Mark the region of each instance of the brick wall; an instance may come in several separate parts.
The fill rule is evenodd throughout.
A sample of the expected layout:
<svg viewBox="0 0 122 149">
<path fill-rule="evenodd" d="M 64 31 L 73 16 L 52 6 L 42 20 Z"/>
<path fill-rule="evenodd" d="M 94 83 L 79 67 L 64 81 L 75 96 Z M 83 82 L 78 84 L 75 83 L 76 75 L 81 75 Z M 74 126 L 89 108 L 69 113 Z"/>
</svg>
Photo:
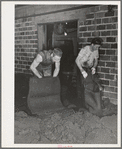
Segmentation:
<svg viewBox="0 0 122 149">
<path fill-rule="evenodd" d="M 15 72 L 20 73 L 31 73 L 29 69 L 30 69 L 30 64 L 31 64 L 34 57 L 37 51 L 38 44 L 37 35 L 37 24 L 34 23 L 34 17 L 29 17 L 31 18 L 24 18 L 15 20 Z"/>
<path fill-rule="evenodd" d="M 99 51 L 100 56 L 98 65 L 97 70 L 98 73 L 102 82 L 103 87 L 104 85 L 103 99 L 108 98 L 113 102 L 116 103 L 117 99 L 117 41 L 118 43 L 117 34 L 117 27 L 118 23 L 117 16 L 117 9 L 116 5 L 113 9 L 114 11 L 114 16 L 105 16 L 105 14 L 108 10 L 107 5 L 105 6 L 99 6 L 93 7 L 88 9 L 88 11 L 86 15 L 86 20 L 84 21 L 80 20 L 79 23 L 79 35 L 78 39 L 79 47 L 80 48 L 86 45 L 86 44 L 90 44 L 91 39 L 94 37 L 98 36 L 102 38 L 103 40 L 103 44 Z"/>
<path fill-rule="evenodd" d="M 78 24 L 78 43 L 79 49 L 84 46 L 88 44 L 90 44 L 91 39 L 94 37 L 98 36 L 102 38 L 104 42 L 99 52 L 100 55 L 99 62 L 97 69 L 97 71 L 99 74 L 101 80 L 104 87 L 103 98 L 109 98 L 112 102 L 116 103 L 117 99 L 117 39 L 117 33 L 118 29 L 117 27 L 118 23 L 117 16 L 118 16 L 117 11 L 117 7 L 113 8 L 114 12 L 114 16 L 105 16 L 105 14 L 108 10 L 107 5 L 103 5 L 99 6 L 96 6 L 88 8 L 87 7 L 86 14 L 86 18 L 84 22 L 83 20 L 77 12 L 74 16 L 74 17 L 78 15 L 79 19 Z M 37 23 L 38 21 L 36 17 L 25 17 L 27 18 L 16 19 L 15 22 L 15 72 L 25 73 L 30 74 L 31 72 L 29 69 L 31 63 L 37 51 L 38 46 L 37 27 Z M 83 14 L 82 9 L 78 12 L 82 14 Z"/>
</svg>

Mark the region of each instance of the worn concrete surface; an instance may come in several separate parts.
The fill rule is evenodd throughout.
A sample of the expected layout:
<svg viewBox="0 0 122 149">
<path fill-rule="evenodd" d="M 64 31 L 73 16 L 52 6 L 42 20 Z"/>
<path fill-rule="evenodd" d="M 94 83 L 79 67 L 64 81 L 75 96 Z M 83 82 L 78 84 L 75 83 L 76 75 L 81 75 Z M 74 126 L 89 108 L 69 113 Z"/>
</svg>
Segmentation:
<svg viewBox="0 0 122 149">
<path fill-rule="evenodd" d="M 52 113 L 53 114 L 48 114 L 42 117 L 41 115 L 37 118 L 28 116 L 27 114 L 22 111 L 18 112 L 16 112 L 15 117 L 15 143 L 19 144 L 28 144 L 26 143 L 33 144 L 117 144 L 117 116 L 115 115 L 110 116 L 106 116 L 100 119 L 100 118 L 87 112 L 84 113 L 80 112 L 75 113 L 71 110 L 63 110 L 62 112 Z"/>
</svg>

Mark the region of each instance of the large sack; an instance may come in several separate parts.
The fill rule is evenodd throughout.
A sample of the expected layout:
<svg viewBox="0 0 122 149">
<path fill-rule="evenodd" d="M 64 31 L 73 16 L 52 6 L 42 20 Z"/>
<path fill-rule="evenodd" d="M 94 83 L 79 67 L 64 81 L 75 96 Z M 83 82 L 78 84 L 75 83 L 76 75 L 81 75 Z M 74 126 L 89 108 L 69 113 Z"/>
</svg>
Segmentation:
<svg viewBox="0 0 122 149">
<path fill-rule="evenodd" d="M 33 114 L 40 114 L 44 112 L 55 111 L 60 108 L 63 108 L 63 106 L 60 100 L 60 95 L 58 95 L 60 94 L 56 95 L 41 97 L 29 98 L 28 103 L 28 105 L 30 109 Z"/>
<path fill-rule="evenodd" d="M 59 94 L 60 92 L 60 82 L 58 77 L 47 77 L 39 79 L 40 78 L 35 77 L 31 77 L 29 83 L 29 97 L 36 97 L 40 96 L 40 97 L 52 95 Z"/>
<path fill-rule="evenodd" d="M 63 106 L 60 99 L 60 82 L 58 77 L 53 77 L 55 78 L 51 77 L 43 78 L 39 79 L 35 77 L 31 77 L 33 78 L 30 78 L 29 87 L 29 92 L 27 102 L 28 102 L 28 106 L 31 111 L 33 114 L 37 114 L 48 111 L 54 111 L 59 108 L 63 108 Z"/>
</svg>

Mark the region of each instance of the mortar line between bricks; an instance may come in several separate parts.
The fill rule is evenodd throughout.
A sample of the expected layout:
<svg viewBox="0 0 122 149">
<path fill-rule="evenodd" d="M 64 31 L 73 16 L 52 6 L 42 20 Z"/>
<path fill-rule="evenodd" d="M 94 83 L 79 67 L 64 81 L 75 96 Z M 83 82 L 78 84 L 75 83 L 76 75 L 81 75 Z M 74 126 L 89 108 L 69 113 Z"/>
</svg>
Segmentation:
<svg viewBox="0 0 122 149">
<path fill-rule="evenodd" d="M 99 48 L 102 50 L 117 50 L 119 48 Z M 112 42 L 111 42 L 112 45 L 114 43 Z M 108 42 L 107 41 L 107 43 L 108 43 Z M 109 43 L 109 44 L 110 44 L 110 43 Z"/>
<path fill-rule="evenodd" d="M 103 92 L 107 93 L 118 94 L 116 92 L 106 91 Z"/>
<path fill-rule="evenodd" d="M 102 84 L 102 86 L 107 87 L 114 87 L 116 86 L 111 86 Z M 115 93 L 117 93 L 116 91 Z M 118 90 L 118 87 L 117 88 Z M 103 92 L 104 92 L 104 91 L 103 90 Z"/>
<path fill-rule="evenodd" d="M 27 30 L 22 31 L 18 30 L 17 32 L 16 30 L 16 33 L 21 32 L 33 32 L 34 31 L 34 32 L 38 30 Z M 15 28 L 18 29 L 20 28 Z M 21 28 L 22 28 L 22 27 L 21 26 Z"/>
<path fill-rule="evenodd" d="M 101 36 L 101 38 L 104 37 L 102 38 L 107 37 L 105 38 L 110 37 L 116 37 L 116 35 L 113 36 L 111 35 L 107 36 Z M 118 43 L 116 42 L 105 42 L 108 43 Z M 89 38 L 87 37 L 83 37 L 85 36 L 81 37 L 78 38 Z M 93 30 L 93 32 L 94 32 L 94 31 Z M 92 32 L 91 31 L 91 33 L 92 33 Z M 91 37 L 92 37 L 92 36 L 91 35 Z"/>
<path fill-rule="evenodd" d="M 112 73 L 107 72 L 109 73 L 99 72 L 96 73 L 103 74 L 107 74 L 112 75 L 110 74 L 114 75 L 112 74 L 116 75 L 118 74 Z M 104 68 L 105 68 L 105 67 L 104 66 Z"/>
<path fill-rule="evenodd" d="M 112 69 L 116 67 L 110 67 L 102 66 L 102 68 L 110 68 L 108 69 L 112 68 Z M 117 67 L 117 69 L 118 69 L 118 68 Z M 117 75 L 117 74 L 116 73 L 116 75 Z"/>
<path fill-rule="evenodd" d="M 114 31 L 118 29 L 104 29 L 102 30 L 95 30 L 98 31 Z M 79 33 L 80 33 L 91 32 L 89 33 L 94 32 L 94 30 L 90 30 L 92 31 L 88 30 L 86 31 L 79 31 Z"/>
<path fill-rule="evenodd" d="M 113 49 L 115 48 L 103 48 L 101 49 L 100 47 L 100 50 L 107 50 L 105 51 L 109 50 L 113 50 L 117 51 L 118 49 L 119 48 Z M 102 56 L 117 56 L 119 55 L 114 55 L 116 54 L 112 55 L 100 54 Z M 84 42 L 79 42 L 79 44 L 84 44 Z M 79 49 L 81 49 L 80 47 Z M 88 42 L 87 41 L 87 43 L 88 43 Z M 90 42 L 89 41 L 89 43 L 90 43 Z M 113 43 L 113 42 L 112 41 L 112 43 Z"/>
<path fill-rule="evenodd" d="M 108 12 L 106 9 L 105 11 L 101 11 L 93 12 L 89 12 L 89 14 L 95 14 L 95 15 L 100 13 L 104 13 Z M 107 18 L 111 18 L 111 16 L 105 16 L 107 17 L 103 16 L 102 18 Z M 89 18 L 86 20 L 92 20 L 94 18 Z M 113 15 L 115 16 L 112 16 L 112 18 L 117 17 L 117 15 Z M 98 16 L 97 19 L 101 18 L 101 17 Z M 119 10 L 117 9 L 116 9 L 117 11 Z"/>
<path fill-rule="evenodd" d="M 99 66 L 96 67 L 101 68 L 111 68 L 111 67 Z M 119 68 L 115 68 L 113 69 L 117 69 Z"/>
<path fill-rule="evenodd" d="M 35 43 L 24 43 L 24 45 L 37 45 L 37 43 L 33 44 Z M 21 40 L 17 40 L 15 41 L 19 41 Z M 21 44 L 17 44 L 15 45 L 19 45 Z M 31 39 L 29 40 L 30 42 L 31 40 Z M 33 40 L 34 39 L 32 39 L 32 40 Z M 26 46 L 26 48 L 27 48 L 27 47 Z"/>
<path fill-rule="evenodd" d="M 108 98 L 116 101 L 116 98 L 110 98 L 110 97 Z M 101 96 L 104 98 L 106 98 L 106 96 Z"/>
<path fill-rule="evenodd" d="M 33 34 L 31 35 L 17 35 L 14 37 L 18 37 L 29 36 L 36 36 L 38 34 Z"/>
<path fill-rule="evenodd" d="M 31 31 L 29 32 L 35 31 L 35 29 L 31 30 L 19 30 L 20 29 L 21 28 L 23 28 L 25 27 L 20 27 L 20 28 L 19 27 L 18 27 L 14 29 L 18 29 L 16 32 L 24 32 L 29 31 L 27 32 Z M 35 27 L 35 26 L 34 25 L 34 27 Z M 36 29 L 36 31 L 37 31 L 37 30 Z"/>
<path fill-rule="evenodd" d="M 116 22 L 111 22 L 109 23 L 103 23 L 97 24 L 97 26 L 102 25 L 106 25 L 114 23 L 113 24 L 118 24 L 118 22 L 115 23 Z M 81 25 L 78 27 L 83 27 L 94 26 L 94 24 L 91 24 L 87 25 Z"/>
<path fill-rule="evenodd" d="M 107 62 L 115 62 L 116 64 L 117 61 L 105 60 L 100 60 L 98 61 Z M 115 55 L 103 55 L 106 56 L 117 56 Z M 114 66 L 114 68 L 115 68 L 115 67 Z"/>
<path fill-rule="evenodd" d="M 118 15 L 113 15 L 115 16 L 108 16 L 104 17 L 106 16 L 101 17 L 97 17 L 96 19 L 100 19 L 111 18 L 118 17 Z M 87 18 L 89 19 L 85 19 L 89 21 L 90 20 L 94 20 L 94 18 Z M 99 12 L 95 12 L 93 13 L 88 13 L 91 14 L 98 14 Z M 108 11 L 102 11 L 106 13 Z M 118 10 L 117 9 L 117 11 L 118 11 Z M 101 13 L 102 12 L 100 12 L 100 13 Z M 82 21 L 81 20 L 81 22 L 82 22 Z"/>
<path fill-rule="evenodd" d="M 115 88 L 115 86 L 110 86 L 102 84 L 104 85 L 101 86 L 107 87 L 111 87 Z M 117 92 L 114 92 L 115 93 L 117 94 Z M 104 90 L 103 92 L 105 92 Z M 105 95 L 105 97 L 106 97 L 106 96 Z M 113 99 L 114 99 L 114 98 L 113 97 Z M 113 93 L 113 92 L 112 92 L 112 93 Z"/>
<path fill-rule="evenodd" d="M 100 78 L 100 80 L 109 81 L 114 81 L 117 82 L 114 80 L 109 80 L 105 78 Z M 108 85 L 107 84 L 107 86 L 108 86 Z"/>
<path fill-rule="evenodd" d="M 18 26 L 20 27 L 15 26 L 15 29 L 20 28 L 24 28 L 35 27 L 35 25 L 31 26 L 30 25 L 28 26 L 22 26 L 24 27 Z M 19 23 L 19 24 L 23 24 L 24 23 Z M 18 25 L 18 24 L 14 24 L 17 25 Z"/>
</svg>

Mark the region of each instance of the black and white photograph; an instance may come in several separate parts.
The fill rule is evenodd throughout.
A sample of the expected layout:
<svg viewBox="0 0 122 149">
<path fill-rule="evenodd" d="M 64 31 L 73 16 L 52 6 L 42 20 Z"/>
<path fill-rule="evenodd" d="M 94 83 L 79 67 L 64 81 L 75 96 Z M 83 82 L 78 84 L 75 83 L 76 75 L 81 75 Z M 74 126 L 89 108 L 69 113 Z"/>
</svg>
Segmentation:
<svg viewBox="0 0 122 149">
<path fill-rule="evenodd" d="M 2 126 L 1 132 L 2 142 L 2 147 L 35 147 L 39 148 L 44 147 L 69 148 L 78 147 L 120 147 L 121 143 L 121 99 L 120 94 L 121 78 L 120 80 L 121 72 L 121 47 L 120 36 L 121 28 L 120 24 L 121 14 L 121 1 L 51 1 L 15 1 L 3 2 L 1 3 L 2 9 L 1 29 L 2 37 L 2 93 L 2 101 L 1 106 Z"/>
</svg>

